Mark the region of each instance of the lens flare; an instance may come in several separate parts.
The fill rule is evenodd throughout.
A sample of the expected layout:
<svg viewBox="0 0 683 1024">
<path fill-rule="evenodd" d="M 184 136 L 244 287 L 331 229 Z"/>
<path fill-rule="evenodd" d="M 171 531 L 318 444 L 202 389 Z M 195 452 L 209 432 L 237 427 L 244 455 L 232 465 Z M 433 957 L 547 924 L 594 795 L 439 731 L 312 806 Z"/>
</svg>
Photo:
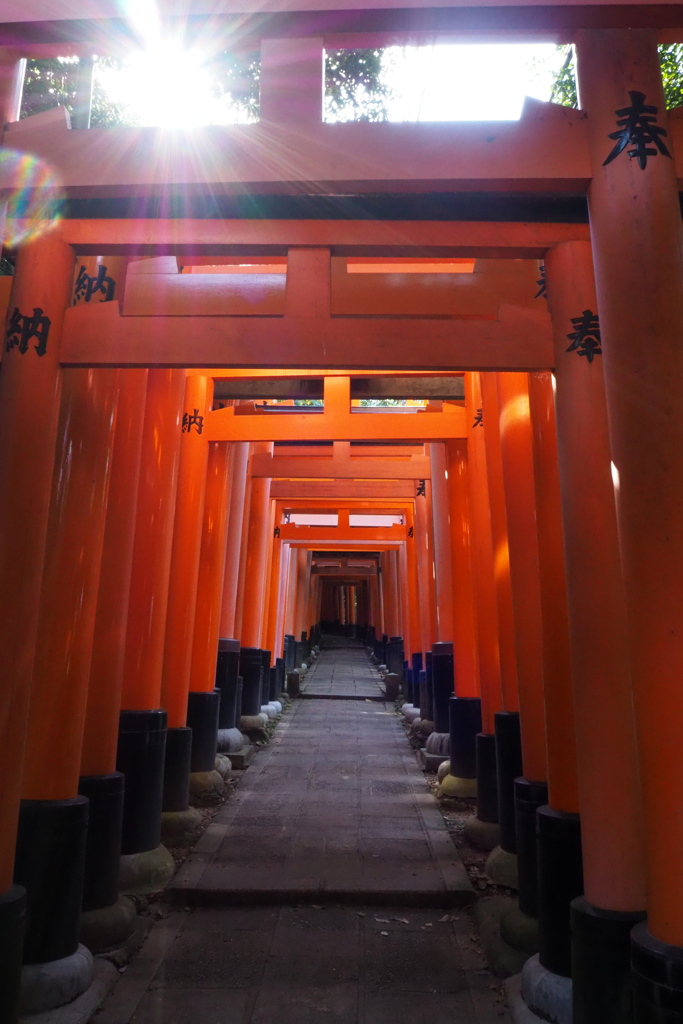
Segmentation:
<svg viewBox="0 0 683 1024">
<path fill-rule="evenodd" d="M 58 178 L 48 165 L 31 155 L 3 148 L 0 152 L 0 236 L 3 245 L 15 248 L 53 229 L 61 218 L 64 200 L 64 194 Z"/>
</svg>

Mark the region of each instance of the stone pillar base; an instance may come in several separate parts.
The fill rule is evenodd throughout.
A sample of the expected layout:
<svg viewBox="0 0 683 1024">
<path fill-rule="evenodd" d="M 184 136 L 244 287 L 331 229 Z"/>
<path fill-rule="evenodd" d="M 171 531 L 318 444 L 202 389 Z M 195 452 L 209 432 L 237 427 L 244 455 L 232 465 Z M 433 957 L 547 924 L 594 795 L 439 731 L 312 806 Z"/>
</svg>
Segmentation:
<svg viewBox="0 0 683 1024">
<path fill-rule="evenodd" d="M 169 851 L 162 844 L 154 849 L 138 853 L 122 856 L 119 877 L 119 889 L 122 894 L 129 895 L 145 896 L 164 888 L 172 878 L 175 871 L 175 863 Z"/>
<path fill-rule="evenodd" d="M 485 872 L 490 879 L 495 884 L 517 890 L 518 878 L 517 856 L 504 850 L 501 846 L 497 846 L 491 852 L 486 863 Z"/>
<path fill-rule="evenodd" d="M 25 965 L 22 970 L 21 987 L 21 1014 L 33 1014 L 57 1008 L 70 1003 L 89 988 L 93 980 L 93 957 L 85 946 L 79 945 L 75 953 L 61 959 L 39 964 Z"/>
<path fill-rule="evenodd" d="M 80 923 L 80 940 L 92 953 L 100 953 L 106 950 L 119 948 L 132 934 L 137 924 L 137 917 L 134 903 L 125 896 L 119 896 L 118 900 L 111 906 L 82 912 Z"/>
<path fill-rule="evenodd" d="M 572 982 L 570 978 L 551 972 L 541 965 L 538 955 L 534 955 L 525 964 L 521 973 L 521 986 L 522 996 L 528 1008 L 544 1020 L 553 1022 L 553 1024 L 572 1024 Z"/>
<path fill-rule="evenodd" d="M 226 792 L 223 780 L 219 772 L 215 770 L 205 772 L 193 772 L 190 776 L 190 803 L 193 807 L 204 806 L 214 806 L 223 800 Z"/>
<path fill-rule="evenodd" d="M 201 825 L 201 816 L 198 810 L 193 807 L 189 807 L 184 810 L 174 811 L 166 811 L 162 812 L 161 828 L 162 839 L 167 840 L 176 839 L 194 831 Z"/>
<path fill-rule="evenodd" d="M 498 824 L 480 820 L 478 817 L 471 817 L 465 821 L 464 828 L 464 834 L 471 843 L 481 849 L 490 851 L 500 844 L 500 828 Z"/>
</svg>

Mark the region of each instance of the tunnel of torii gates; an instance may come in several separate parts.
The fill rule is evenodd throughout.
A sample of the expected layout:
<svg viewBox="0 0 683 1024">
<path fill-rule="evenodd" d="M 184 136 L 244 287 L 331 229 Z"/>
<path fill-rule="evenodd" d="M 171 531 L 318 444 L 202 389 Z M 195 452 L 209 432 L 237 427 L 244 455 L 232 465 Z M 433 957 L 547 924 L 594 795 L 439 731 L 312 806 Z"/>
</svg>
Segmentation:
<svg viewBox="0 0 683 1024">
<path fill-rule="evenodd" d="M 62 221 L 16 251 L 0 380 L 0 1019 L 16 1019 L 20 976 L 30 994 L 58 969 L 65 1000 L 89 984 L 87 947 L 132 925 L 116 876 L 157 885 L 170 869 L 161 844 L 162 820 L 188 811 L 188 791 L 214 764 L 219 734 L 235 757 L 247 758 L 238 727 L 276 695 L 324 628 L 356 633 L 402 682 L 404 697 L 440 735 L 450 732 L 452 783 L 478 795 L 478 822 L 500 827 L 490 877 L 519 882 L 519 920 L 538 918 L 540 953 L 525 965 L 523 994 L 533 1013 L 565 1021 L 572 991 L 576 1022 L 683 1021 L 683 616 L 683 288 L 678 167 L 683 160 L 683 111 L 665 109 L 656 46 L 683 36 L 683 7 L 672 4 L 450 6 L 323 10 L 304 0 L 279 14 L 211 4 L 210 34 L 223 49 L 238 20 L 241 42 L 261 50 L 260 123 L 179 131 L 73 128 L 61 107 L 17 122 L 24 57 L 120 51 L 130 39 L 108 3 L 84 4 L 75 23 L 59 2 L 12 7 L 0 28 L 0 94 L 5 148 L 36 157 L 57 173 L 68 197 Z M 518 123 L 322 124 L 323 48 L 458 39 L 545 39 L 576 44 L 580 110 L 528 101 Z M 360 398 L 407 398 L 401 407 L 361 407 Z M 188 25 L 200 31 L 206 7 L 197 0 Z M 294 406 L 300 397 L 323 399 L 323 405 Z"/>
</svg>

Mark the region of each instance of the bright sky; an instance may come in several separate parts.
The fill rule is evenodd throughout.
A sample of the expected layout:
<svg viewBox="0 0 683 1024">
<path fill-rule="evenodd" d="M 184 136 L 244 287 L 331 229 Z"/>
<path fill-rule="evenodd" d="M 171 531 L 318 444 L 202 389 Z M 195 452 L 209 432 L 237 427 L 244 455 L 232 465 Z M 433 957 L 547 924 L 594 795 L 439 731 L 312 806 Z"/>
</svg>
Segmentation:
<svg viewBox="0 0 683 1024">
<path fill-rule="evenodd" d="M 389 120 L 398 121 L 512 120 L 519 118 L 525 94 L 548 101 L 554 76 L 563 58 L 555 46 L 542 44 L 484 45 L 459 44 L 404 48 L 395 47 L 386 51 L 384 80 L 394 93 L 389 105 Z M 158 37 L 151 39 L 147 49 L 131 57 L 123 71 L 105 69 L 100 72 L 102 84 L 112 99 L 128 108 L 142 126 L 185 127 L 202 124 L 228 124 L 240 120 L 228 97 L 213 96 L 209 75 L 203 67 L 200 53 L 184 51 Z"/>
<path fill-rule="evenodd" d="M 390 103 L 390 121 L 501 120 L 514 120 L 519 118 L 525 94 L 543 100 L 549 100 L 554 74 L 564 59 L 553 44 L 475 45 L 458 44 L 408 48 L 393 48 L 387 52 L 386 82 L 395 90 L 396 98 Z"/>
</svg>

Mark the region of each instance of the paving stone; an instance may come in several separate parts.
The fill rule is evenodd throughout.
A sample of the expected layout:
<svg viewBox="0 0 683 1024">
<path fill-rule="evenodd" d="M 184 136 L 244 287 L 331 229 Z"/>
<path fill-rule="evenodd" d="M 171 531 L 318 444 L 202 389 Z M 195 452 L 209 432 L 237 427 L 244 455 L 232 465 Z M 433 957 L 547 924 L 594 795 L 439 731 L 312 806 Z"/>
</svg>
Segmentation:
<svg viewBox="0 0 683 1024">
<path fill-rule="evenodd" d="M 475 896 L 408 743 L 402 723 L 391 707 L 363 700 L 313 699 L 296 702 L 279 724 L 271 743 L 260 751 L 242 778 L 238 792 L 219 812 L 178 875 L 175 897 L 180 908 L 152 928 L 148 941 L 117 984 L 101 1015 L 102 1024 L 330 1024 L 496 1024 L 510 1024 L 482 957 L 471 916 L 463 909 L 443 909 Z M 341 694 L 344 687 L 379 686 L 362 646 L 349 641 L 321 654 L 305 679 Z"/>
<path fill-rule="evenodd" d="M 241 1024 L 245 1021 L 251 993 L 242 991 L 232 991 L 228 993 L 221 989 L 194 989 L 185 991 L 162 989 L 149 991 L 142 998 L 134 1015 L 129 1024 L 193 1024 Z"/>
</svg>

